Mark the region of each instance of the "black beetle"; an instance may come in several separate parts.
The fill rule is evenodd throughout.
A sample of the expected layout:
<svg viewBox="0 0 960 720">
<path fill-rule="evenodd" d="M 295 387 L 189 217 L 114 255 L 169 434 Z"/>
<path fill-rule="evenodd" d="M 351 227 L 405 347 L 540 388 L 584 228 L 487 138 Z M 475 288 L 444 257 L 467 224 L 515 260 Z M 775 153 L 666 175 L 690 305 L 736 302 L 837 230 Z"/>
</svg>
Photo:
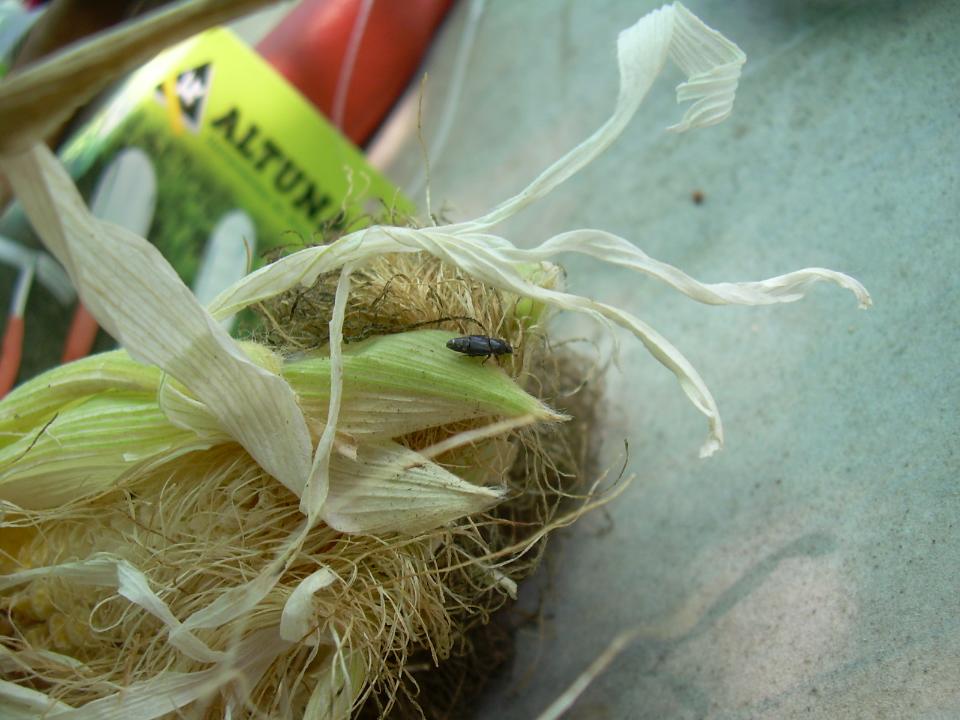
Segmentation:
<svg viewBox="0 0 960 720">
<path fill-rule="evenodd" d="M 492 356 L 512 354 L 513 350 L 509 343 L 504 340 L 481 335 L 470 335 L 450 339 L 446 342 L 446 347 L 457 352 L 474 357 L 484 356 L 485 360 Z"/>
</svg>

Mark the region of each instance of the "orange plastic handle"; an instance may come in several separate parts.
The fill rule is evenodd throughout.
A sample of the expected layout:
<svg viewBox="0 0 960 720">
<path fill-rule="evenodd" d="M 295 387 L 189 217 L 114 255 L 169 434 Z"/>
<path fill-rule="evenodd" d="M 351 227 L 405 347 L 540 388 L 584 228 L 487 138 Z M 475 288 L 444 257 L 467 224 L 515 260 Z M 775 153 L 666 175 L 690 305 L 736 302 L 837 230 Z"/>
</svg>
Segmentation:
<svg viewBox="0 0 960 720">
<path fill-rule="evenodd" d="M 0 351 L 0 397 L 5 396 L 14 385 L 19 371 L 24 335 L 24 321 L 22 317 L 16 316 L 9 316 Z"/>
<path fill-rule="evenodd" d="M 376 0 L 371 9 L 359 47 L 346 98 L 342 133 L 360 146 L 369 138 L 410 82 L 440 23 L 452 4 L 452 0 Z M 278 26 L 257 45 L 257 51 L 294 86 L 330 118 L 342 64 L 363 0 L 303 0 Z"/>
<path fill-rule="evenodd" d="M 66 339 L 61 362 L 65 363 L 82 358 L 88 355 L 93 347 L 99 327 L 96 320 L 82 304 L 78 302 Z"/>
</svg>

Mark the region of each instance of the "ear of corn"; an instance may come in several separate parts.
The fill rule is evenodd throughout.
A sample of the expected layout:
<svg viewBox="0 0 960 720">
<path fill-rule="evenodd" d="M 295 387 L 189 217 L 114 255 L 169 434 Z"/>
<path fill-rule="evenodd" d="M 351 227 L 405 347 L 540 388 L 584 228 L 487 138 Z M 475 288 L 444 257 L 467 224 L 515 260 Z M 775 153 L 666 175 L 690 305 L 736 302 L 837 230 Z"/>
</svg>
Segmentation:
<svg viewBox="0 0 960 720">
<path fill-rule="evenodd" d="M 496 366 L 450 352 L 444 345 L 451 334 L 440 331 L 419 331 L 384 336 L 345 347 L 345 378 L 343 407 L 338 432 L 363 439 L 356 460 L 341 457 L 335 461 L 331 480 L 336 498 L 329 512 L 331 523 L 345 531 L 421 530 L 488 506 L 499 498 L 499 494 L 465 483 L 431 462 L 418 462 L 411 451 L 386 451 L 385 439 L 474 418 L 532 416 L 539 420 L 558 420 L 563 418 L 523 390 Z M 134 471 L 145 472 L 186 453 L 232 441 L 210 410 L 176 381 L 118 351 L 56 368 L 21 387 L 0 403 L 0 425 L 6 445 L 0 448 L 0 499 L 28 509 L 45 509 L 109 490 Z M 329 358 L 319 355 L 280 366 L 279 358 L 267 349 L 249 345 L 244 348 L 250 358 L 272 370 L 279 370 L 295 392 L 309 424 L 319 430 L 323 426 L 329 394 Z M 405 511 L 389 520 L 388 504 L 395 501 Z M 416 518 L 406 511 L 418 507 Z"/>
</svg>

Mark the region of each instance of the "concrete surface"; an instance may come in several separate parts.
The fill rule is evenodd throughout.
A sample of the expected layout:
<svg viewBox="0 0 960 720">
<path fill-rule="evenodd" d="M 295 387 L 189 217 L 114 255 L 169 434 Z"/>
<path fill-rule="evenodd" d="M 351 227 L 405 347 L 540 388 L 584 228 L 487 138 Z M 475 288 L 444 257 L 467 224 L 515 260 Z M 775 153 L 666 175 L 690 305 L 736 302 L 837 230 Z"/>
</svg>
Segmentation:
<svg viewBox="0 0 960 720">
<path fill-rule="evenodd" d="M 569 258 L 573 289 L 631 308 L 672 340 L 700 370 L 716 396 L 726 424 L 727 448 L 711 460 L 696 459 L 706 427 L 669 374 L 626 337 L 623 372 L 612 374 L 607 438 L 609 465 L 618 465 L 624 437 L 631 442 L 630 468 L 639 478 L 616 503 L 561 535 L 545 571 L 522 591 L 524 605 L 534 608 L 541 599 L 544 623 L 519 630 L 517 660 L 488 696 L 480 717 L 491 720 L 531 719 L 585 668 L 622 628 L 640 624 L 644 632 L 583 695 L 568 718 L 960 718 L 960 543 L 958 249 L 960 206 L 960 2 L 846 2 L 819 0 L 689 0 L 689 8 L 741 45 L 749 57 L 732 119 L 717 127 L 676 136 L 661 131 L 682 115 L 672 99 L 678 71 L 662 77 L 634 122 L 613 149 L 545 201 L 508 223 L 508 235 L 531 244 L 566 228 L 599 227 L 628 237 L 649 253 L 707 281 L 756 279 L 811 265 L 853 273 L 872 291 L 876 306 L 861 313 L 849 293 L 819 285 L 803 303 L 769 308 L 706 307 L 624 272 Z M 451 139 L 433 166 L 433 195 L 455 220 L 475 215 L 513 192 L 607 118 L 616 93 L 615 34 L 657 4 L 653 2 L 492 1 L 485 8 Z M 432 98 L 424 121 L 429 139 L 468 7 L 460 4 L 428 66 Z M 390 170 L 399 182 L 415 176 L 420 148 L 409 138 Z"/>
</svg>

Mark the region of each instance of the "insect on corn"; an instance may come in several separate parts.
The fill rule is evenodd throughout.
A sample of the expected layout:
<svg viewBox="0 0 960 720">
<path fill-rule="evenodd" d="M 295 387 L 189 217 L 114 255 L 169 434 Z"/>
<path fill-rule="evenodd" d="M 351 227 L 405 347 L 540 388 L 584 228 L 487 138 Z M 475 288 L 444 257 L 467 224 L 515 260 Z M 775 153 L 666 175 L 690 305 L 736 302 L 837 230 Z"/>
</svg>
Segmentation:
<svg viewBox="0 0 960 720">
<path fill-rule="evenodd" d="M 454 351 L 473 357 L 485 357 L 484 362 L 492 356 L 497 357 L 501 355 L 512 354 L 513 348 L 504 340 L 482 335 L 471 335 L 449 339 L 445 346 Z"/>
</svg>

